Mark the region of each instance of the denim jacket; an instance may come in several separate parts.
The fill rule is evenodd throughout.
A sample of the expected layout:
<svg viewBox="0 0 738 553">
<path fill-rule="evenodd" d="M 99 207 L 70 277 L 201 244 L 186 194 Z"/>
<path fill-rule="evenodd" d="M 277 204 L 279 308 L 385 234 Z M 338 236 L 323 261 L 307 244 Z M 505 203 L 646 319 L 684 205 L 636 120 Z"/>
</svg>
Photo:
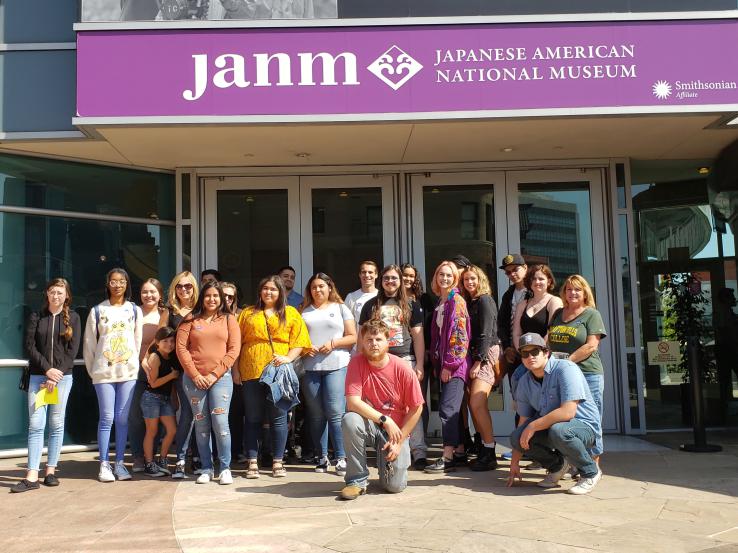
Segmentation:
<svg viewBox="0 0 738 553">
<path fill-rule="evenodd" d="M 259 381 L 268 387 L 268 399 L 278 407 L 286 411 L 300 403 L 298 398 L 299 394 L 299 382 L 291 362 L 277 366 L 270 362 L 264 369 Z"/>
</svg>

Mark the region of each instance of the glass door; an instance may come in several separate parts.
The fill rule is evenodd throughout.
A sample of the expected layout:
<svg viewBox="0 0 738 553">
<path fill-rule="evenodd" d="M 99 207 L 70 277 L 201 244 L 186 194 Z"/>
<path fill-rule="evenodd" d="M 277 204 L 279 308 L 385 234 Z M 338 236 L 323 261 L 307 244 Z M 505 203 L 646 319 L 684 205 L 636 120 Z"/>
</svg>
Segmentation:
<svg viewBox="0 0 738 553">
<path fill-rule="evenodd" d="M 360 261 L 374 260 L 380 268 L 387 264 L 400 262 L 395 255 L 395 245 L 396 241 L 394 207 L 392 189 L 393 177 L 388 175 L 342 175 L 338 176 L 313 176 L 300 178 L 301 194 L 302 264 L 304 280 L 303 285 L 314 272 L 324 272 L 333 278 L 342 297 L 359 287 L 358 274 Z"/>
<path fill-rule="evenodd" d="M 608 265 L 607 230 L 604 217 L 603 186 L 602 171 L 598 169 L 551 171 L 512 171 L 506 173 L 508 227 L 510 231 L 510 251 L 520 252 L 529 263 L 545 263 L 551 267 L 558 285 L 568 276 L 575 273 L 584 276 L 593 290 L 597 305 L 610 336 L 614 335 L 613 320 L 610 316 L 610 291 L 607 270 Z M 604 339 L 600 345 L 600 355 L 605 366 L 605 382 L 603 431 L 618 431 L 618 406 L 621 402 L 615 399 L 621 388 L 615 384 L 615 354 L 618 349 L 611 339 Z"/>
<path fill-rule="evenodd" d="M 427 290 L 436 267 L 440 261 L 450 259 L 459 254 L 464 255 L 488 274 L 495 301 L 499 301 L 501 290 L 497 276 L 497 259 L 507 251 L 507 226 L 505 222 L 505 207 L 504 172 L 471 172 L 467 173 L 437 173 L 415 174 L 411 176 L 412 212 L 412 238 L 413 258 Z M 508 435 L 514 428 L 514 417 L 511 398 L 506 382 L 489 396 L 489 408 L 492 414 L 495 435 Z M 438 389 L 432 389 L 430 400 L 432 413 L 429 431 L 440 431 L 440 421 L 437 416 L 438 400 Z"/>
<path fill-rule="evenodd" d="M 281 267 L 289 264 L 296 268 L 296 283 L 302 282 L 301 265 L 300 238 L 299 183 L 298 177 L 235 177 L 231 178 L 204 178 L 205 196 L 205 240 L 203 245 L 205 268 L 217 268 L 225 280 L 234 282 L 239 286 L 241 303 L 253 303 L 256 298 L 256 288 L 260 279 L 276 272 Z"/>
</svg>

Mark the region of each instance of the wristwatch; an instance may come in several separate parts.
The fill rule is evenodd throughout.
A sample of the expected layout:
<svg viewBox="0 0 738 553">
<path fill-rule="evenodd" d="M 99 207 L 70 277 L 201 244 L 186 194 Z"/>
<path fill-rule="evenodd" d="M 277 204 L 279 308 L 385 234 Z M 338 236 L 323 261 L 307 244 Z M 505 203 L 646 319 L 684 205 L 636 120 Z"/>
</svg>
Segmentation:
<svg viewBox="0 0 738 553">
<path fill-rule="evenodd" d="M 379 419 L 378 424 L 382 428 L 387 420 L 387 418 L 385 415 L 381 415 Z"/>
</svg>

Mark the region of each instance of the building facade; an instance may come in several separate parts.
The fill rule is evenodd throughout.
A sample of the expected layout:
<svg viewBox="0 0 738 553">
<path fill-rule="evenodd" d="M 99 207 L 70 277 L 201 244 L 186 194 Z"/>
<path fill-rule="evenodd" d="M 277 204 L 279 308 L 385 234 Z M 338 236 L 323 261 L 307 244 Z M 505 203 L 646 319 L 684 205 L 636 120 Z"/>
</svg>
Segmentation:
<svg viewBox="0 0 738 553">
<path fill-rule="evenodd" d="M 135 290 L 151 275 L 166 284 L 178 270 L 215 267 L 240 286 L 244 303 L 253 300 L 257 280 L 286 263 L 296 267 L 298 285 L 319 269 L 333 275 L 343 295 L 357 287 L 358 261 L 412 262 L 426 279 L 440 260 L 462 253 L 488 272 L 498 299 L 508 284 L 497 266 L 507 252 L 520 252 L 531 262 L 548 262 L 558 280 L 579 272 L 591 283 L 609 332 L 600 349 L 606 366 L 605 431 L 631 434 L 690 425 L 689 389 L 678 356 L 658 355 L 678 341 L 669 285 L 688 273 L 696 277 L 705 325 L 704 392 L 711 426 L 734 426 L 738 420 L 738 380 L 735 239 L 738 198 L 738 62 L 729 55 L 738 36 L 738 3 L 731 1 L 608 0 L 583 13 L 579 1 L 510 3 L 325 0 L 300 1 L 138 0 L 33 0 L 2 5 L 0 148 L 0 410 L 0 449 L 24 448 L 27 417 L 17 383 L 23 364 L 22 334 L 26 313 L 39 307 L 45 281 L 55 275 L 69 278 L 81 316 L 102 298 L 105 271 L 121 264 L 132 274 Z M 95 396 L 80 364 L 70 402 L 67 444 L 85 446 L 95 439 Z M 513 427 L 510 393 L 504 387 L 489 398 L 497 435 L 507 435 Z"/>
</svg>

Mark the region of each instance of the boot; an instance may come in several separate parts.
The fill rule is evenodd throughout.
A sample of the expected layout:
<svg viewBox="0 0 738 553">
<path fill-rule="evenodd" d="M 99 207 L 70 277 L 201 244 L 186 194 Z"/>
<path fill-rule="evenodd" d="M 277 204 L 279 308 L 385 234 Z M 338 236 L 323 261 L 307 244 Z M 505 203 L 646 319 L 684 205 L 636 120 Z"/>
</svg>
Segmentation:
<svg viewBox="0 0 738 553">
<path fill-rule="evenodd" d="M 480 445 L 479 453 L 475 462 L 472 466 L 472 470 L 477 472 L 493 470 L 497 468 L 497 462 L 494 447 L 490 448 Z"/>
</svg>

